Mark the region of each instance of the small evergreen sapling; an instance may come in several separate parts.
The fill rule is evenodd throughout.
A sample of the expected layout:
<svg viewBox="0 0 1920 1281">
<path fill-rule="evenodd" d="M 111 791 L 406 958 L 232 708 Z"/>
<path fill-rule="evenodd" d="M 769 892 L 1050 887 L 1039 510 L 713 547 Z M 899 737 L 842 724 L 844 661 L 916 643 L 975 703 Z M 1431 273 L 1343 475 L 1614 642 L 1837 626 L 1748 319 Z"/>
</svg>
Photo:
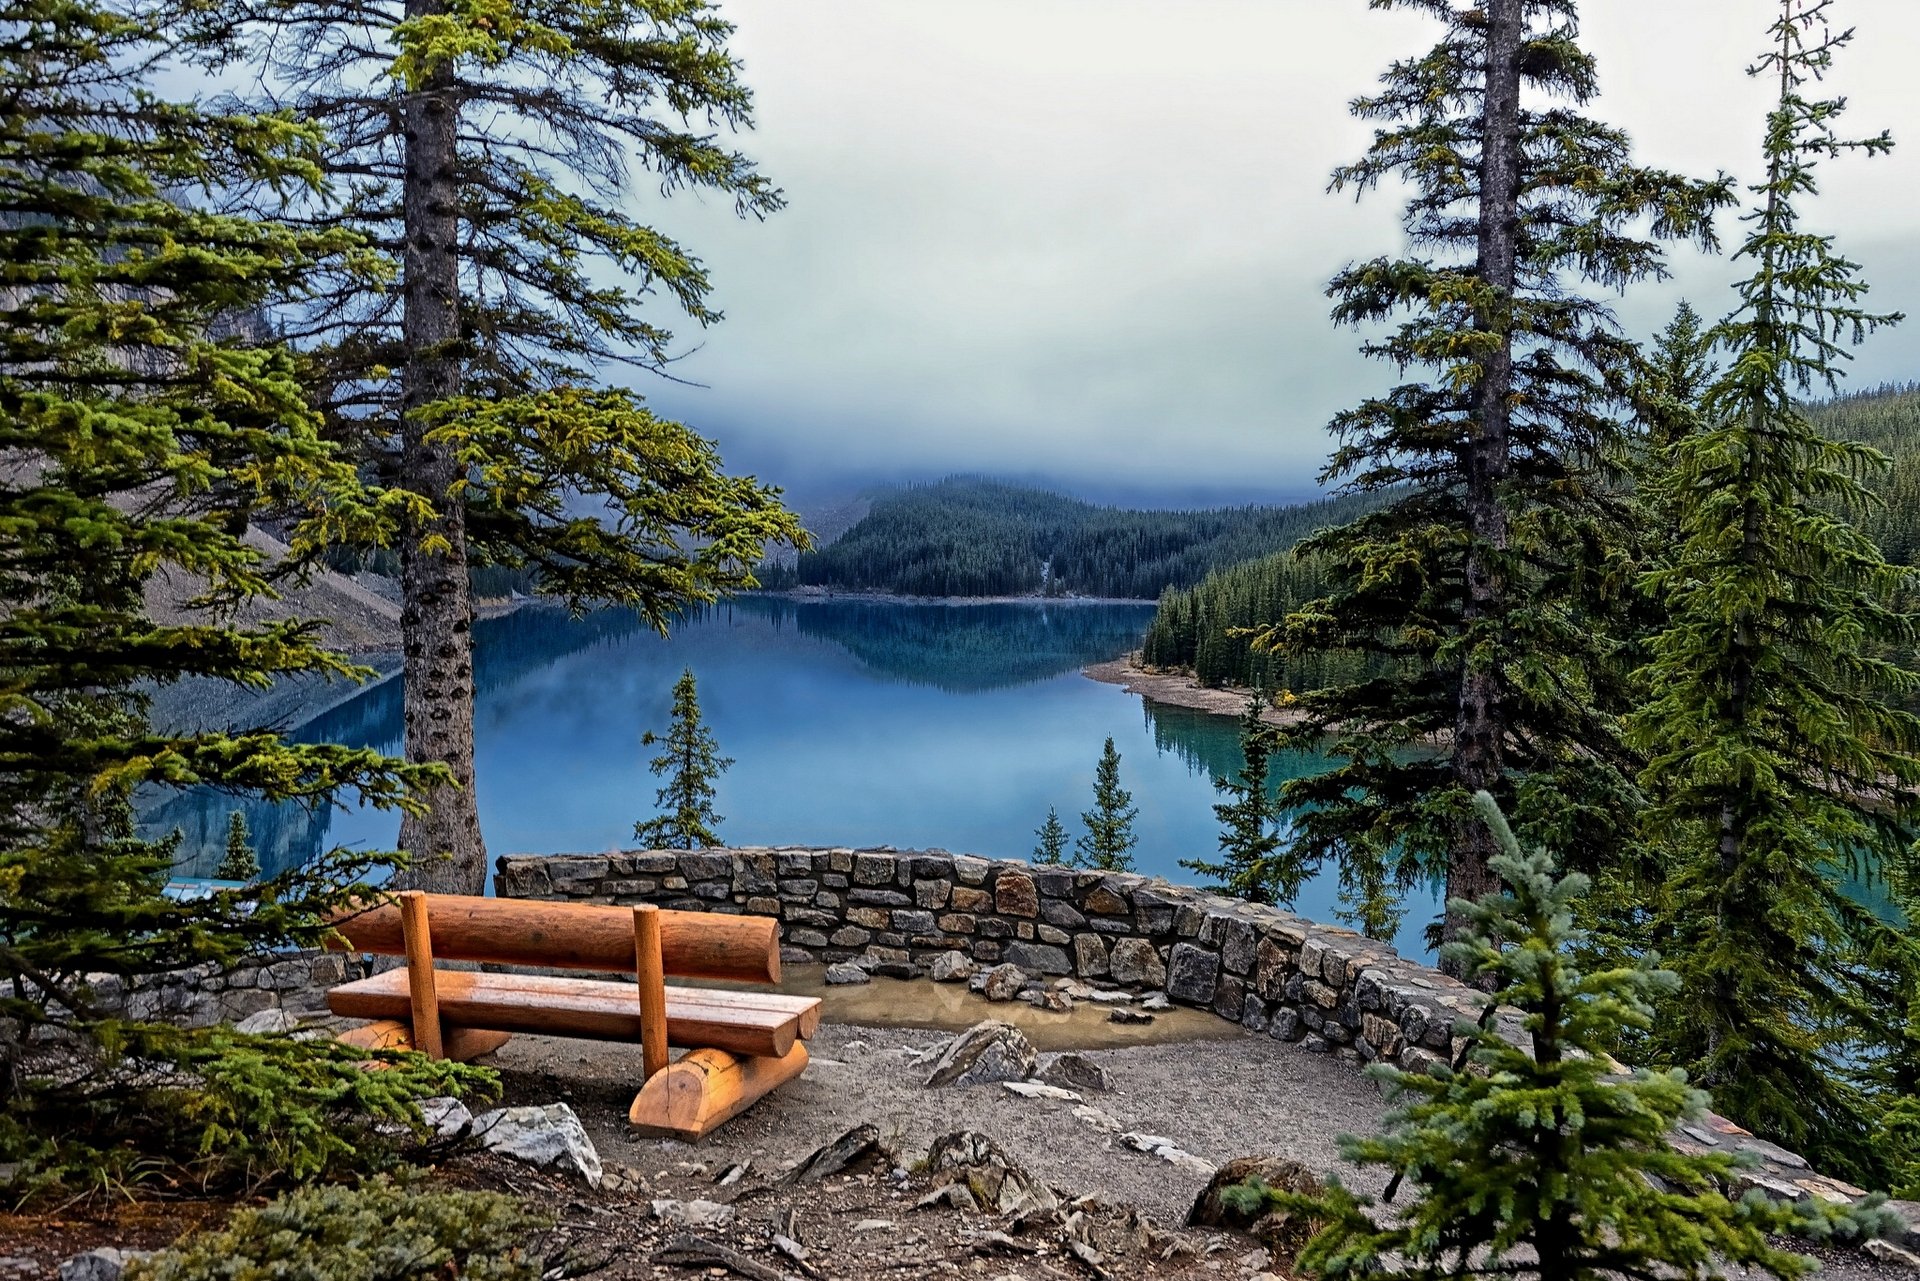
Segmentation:
<svg viewBox="0 0 1920 1281">
<path fill-rule="evenodd" d="M 1222 826 L 1219 861 L 1181 860 L 1182 867 L 1216 879 L 1219 890 L 1250 902 L 1292 904 L 1305 878 L 1307 868 L 1284 848 L 1279 827 L 1280 810 L 1269 791 L 1270 759 L 1278 746 L 1279 732 L 1260 718 L 1268 699 L 1259 691 L 1251 696 L 1240 722 L 1240 742 L 1245 763 L 1238 779 L 1217 778 L 1215 788 L 1233 798 L 1212 807 Z"/>
<path fill-rule="evenodd" d="M 255 851 L 249 841 L 250 834 L 242 810 L 233 810 L 230 815 L 224 856 L 215 870 L 215 879 L 227 881 L 250 882 L 259 877 L 261 868 Z"/>
<path fill-rule="evenodd" d="M 1120 786 L 1119 771 L 1120 759 L 1113 738 L 1105 739 L 1102 755 L 1096 769 L 1093 808 L 1081 814 L 1086 830 L 1076 841 L 1073 865 L 1106 870 L 1130 870 L 1134 863 L 1130 852 L 1137 840 L 1131 825 L 1139 810 L 1132 805 L 1131 793 Z"/>
<path fill-rule="evenodd" d="M 1456 1029 L 1467 1045 L 1456 1061 L 1421 1074 L 1379 1064 L 1373 1070 L 1402 1101 L 1380 1136 L 1342 1139 L 1346 1159 L 1391 1170 L 1386 1199 L 1411 1182 L 1419 1199 L 1401 1215 L 1376 1215 L 1370 1202 L 1334 1182 L 1322 1198 L 1279 1193 L 1253 1183 L 1235 1192 L 1247 1210 L 1266 1202 L 1312 1213 L 1325 1224 L 1299 1255 L 1299 1268 L 1322 1277 L 1445 1278 L 1533 1276 L 1543 1281 L 1588 1281 L 1599 1277 L 1701 1279 L 1736 1264 L 1793 1279 L 1816 1267 L 1814 1260 L 1770 1244 L 1769 1233 L 1848 1234 L 1877 1230 L 1884 1216 L 1876 1206 L 1771 1203 L 1756 1190 L 1737 1202 L 1721 1191 L 1738 1164 L 1730 1154 L 1684 1155 L 1668 1139 L 1675 1123 L 1700 1114 L 1707 1100 L 1679 1070 L 1622 1072 L 1605 1051 L 1624 1031 L 1648 1026 L 1651 997 L 1676 985 L 1674 975 L 1643 965 L 1582 974 L 1573 959 L 1582 937 L 1572 921 L 1588 878 L 1575 873 L 1557 879 L 1545 851 L 1523 853 L 1492 798 L 1482 791 L 1474 805 L 1499 845 L 1492 866 L 1511 889 L 1452 906 L 1469 927 L 1450 947 L 1468 980 L 1489 979 L 1495 992 L 1486 1019 Z M 1503 1037 L 1491 1015 L 1503 1006 L 1519 1012 L 1525 1047 Z"/>
<path fill-rule="evenodd" d="M 643 744 L 665 743 L 667 749 L 648 763 L 651 771 L 667 781 L 656 793 L 656 802 L 666 813 L 635 824 L 635 837 L 651 849 L 692 849 L 720 845 L 717 829 L 723 818 L 714 810 L 715 779 L 735 762 L 719 756 L 715 739 L 705 725 L 699 707 L 695 677 L 689 667 L 674 685 L 672 721 L 665 737 L 649 732 L 642 737 Z"/>
<path fill-rule="evenodd" d="M 1042 864 L 1061 864 L 1065 862 L 1069 836 L 1068 832 L 1058 815 L 1056 807 L 1050 807 L 1047 819 L 1036 832 L 1039 842 L 1034 851 L 1034 862 Z"/>
</svg>

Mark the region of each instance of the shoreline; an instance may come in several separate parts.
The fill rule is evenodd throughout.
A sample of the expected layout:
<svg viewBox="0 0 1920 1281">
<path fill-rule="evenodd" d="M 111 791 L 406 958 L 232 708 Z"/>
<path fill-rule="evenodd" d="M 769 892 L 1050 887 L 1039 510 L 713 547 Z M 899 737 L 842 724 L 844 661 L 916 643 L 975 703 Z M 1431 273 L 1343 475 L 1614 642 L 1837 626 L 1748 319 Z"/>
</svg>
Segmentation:
<svg viewBox="0 0 1920 1281">
<path fill-rule="evenodd" d="M 1051 597 L 1037 594 L 985 596 L 920 596 L 874 591 L 839 591 L 817 588 L 795 588 L 774 590 L 757 589 L 739 594 L 745 597 L 780 599 L 802 604 L 842 602 L 910 605 L 936 605 L 949 606 L 1017 604 L 1024 605 L 1107 606 L 1119 605 L 1150 606 L 1157 604 L 1153 599 L 1074 596 Z"/>
<path fill-rule="evenodd" d="M 1095 681 L 1121 687 L 1124 692 L 1138 695 L 1149 701 L 1214 715 L 1237 718 L 1244 713 L 1251 690 L 1232 686 L 1210 687 L 1199 685 L 1191 675 L 1179 671 L 1150 669 L 1138 665 L 1139 651 L 1134 651 L 1119 658 L 1089 665 L 1082 669 L 1082 675 Z M 1299 725 L 1304 720 L 1300 712 L 1268 706 L 1261 714 L 1263 723 L 1289 728 Z"/>
</svg>

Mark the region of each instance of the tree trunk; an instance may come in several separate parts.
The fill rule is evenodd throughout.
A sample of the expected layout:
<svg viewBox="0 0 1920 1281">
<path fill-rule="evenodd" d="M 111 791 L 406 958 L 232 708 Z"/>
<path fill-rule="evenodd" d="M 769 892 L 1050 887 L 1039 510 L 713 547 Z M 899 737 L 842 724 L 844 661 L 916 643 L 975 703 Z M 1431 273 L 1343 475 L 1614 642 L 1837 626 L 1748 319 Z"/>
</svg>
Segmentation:
<svg viewBox="0 0 1920 1281">
<path fill-rule="evenodd" d="M 458 111 L 452 66 L 445 63 L 404 101 L 403 398 L 401 485 L 433 503 L 436 517 L 415 524 L 401 541 L 404 753 L 409 761 L 444 763 L 455 782 L 431 791 L 425 816 L 403 818 L 399 842 L 414 860 L 402 882 L 435 891 L 477 894 L 484 890 L 486 867 L 474 789 L 472 621 L 463 502 L 450 491 L 459 477 L 458 462 L 445 447 L 428 444 L 418 410 L 459 394 L 461 388 L 459 300 L 457 150 Z M 444 0 L 406 0 L 410 20 L 444 10 Z"/>
<path fill-rule="evenodd" d="M 1509 465 L 1509 400 L 1512 381 L 1511 298 L 1515 287 L 1519 181 L 1519 60 L 1523 31 L 1522 0 L 1490 0 L 1487 5 L 1486 54 L 1480 174 L 1477 274 L 1494 299 L 1475 319 L 1478 328 L 1504 336 L 1498 347 L 1487 357 L 1475 390 L 1472 432 L 1465 445 L 1466 505 L 1470 537 L 1466 556 L 1464 618 L 1467 626 L 1499 619 L 1505 608 L 1505 581 L 1501 561 L 1509 541 L 1501 493 Z M 1488 660 L 1468 655 L 1461 677 L 1451 761 L 1455 783 L 1466 791 L 1494 790 L 1503 776 L 1504 692 L 1497 654 Z M 1495 849 L 1491 831 L 1475 817 L 1460 821 L 1450 853 L 1446 890 L 1449 898 L 1477 899 L 1498 888 L 1499 880 L 1488 865 Z M 1459 937 L 1466 920 L 1449 908 L 1445 921 L 1445 938 Z"/>
</svg>

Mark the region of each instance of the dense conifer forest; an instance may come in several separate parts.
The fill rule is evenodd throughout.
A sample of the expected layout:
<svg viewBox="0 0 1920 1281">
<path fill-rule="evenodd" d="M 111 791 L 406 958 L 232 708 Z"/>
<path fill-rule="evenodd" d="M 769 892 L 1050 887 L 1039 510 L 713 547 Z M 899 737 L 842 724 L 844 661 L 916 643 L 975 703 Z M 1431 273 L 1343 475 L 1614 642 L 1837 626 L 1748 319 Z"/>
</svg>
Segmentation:
<svg viewBox="0 0 1920 1281">
<path fill-rule="evenodd" d="M 1325 558 L 1288 549 L 1213 570 L 1194 586 L 1165 591 L 1143 642 L 1142 660 L 1150 666 L 1189 669 L 1203 686 L 1260 686 L 1275 692 L 1296 693 L 1349 679 L 1367 669 L 1360 659 L 1324 651 L 1295 653 L 1255 647 L 1253 629 L 1284 618 L 1325 594 L 1329 581 Z M 1810 408 L 1808 418 L 1830 439 L 1858 441 L 1889 456 L 1891 467 L 1868 478 L 1868 488 L 1880 502 L 1847 513 L 1894 563 L 1920 567 L 1920 383 L 1883 387 L 1839 397 Z"/>
<path fill-rule="evenodd" d="M 1370 505 L 1366 500 L 1334 499 L 1292 506 L 1260 506 L 1198 511 L 1152 511 L 1099 506 L 1060 494 L 983 478 L 955 477 L 930 485 L 912 487 L 877 499 L 868 515 L 830 545 L 801 555 L 792 569 L 770 567 L 761 576 L 768 587 L 814 586 L 917 596 L 983 596 L 1064 595 L 1152 600 L 1168 587 L 1191 587 L 1211 571 L 1296 542 L 1320 528 L 1350 521 Z"/>
</svg>

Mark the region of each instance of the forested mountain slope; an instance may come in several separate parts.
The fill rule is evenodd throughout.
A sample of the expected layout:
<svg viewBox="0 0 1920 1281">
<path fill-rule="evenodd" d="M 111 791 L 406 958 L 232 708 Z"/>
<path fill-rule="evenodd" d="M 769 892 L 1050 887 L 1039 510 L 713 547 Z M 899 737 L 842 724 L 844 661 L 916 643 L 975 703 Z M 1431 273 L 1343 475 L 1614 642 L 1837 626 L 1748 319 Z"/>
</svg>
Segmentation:
<svg viewBox="0 0 1920 1281">
<path fill-rule="evenodd" d="M 1870 479 L 1870 487 L 1885 500 L 1883 507 L 1849 514 L 1856 524 L 1875 539 L 1888 559 L 1907 565 L 1920 565 L 1920 383 L 1882 387 L 1837 399 L 1814 408 L 1810 415 L 1823 434 L 1832 439 L 1857 441 L 1878 448 L 1894 461 L 1888 474 Z"/>
<path fill-rule="evenodd" d="M 1143 661 L 1150 665 L 1191 669 L 1202 685 L 1263 685 L 1276 690 L 1303 690 L 1350 678 L 1356 673 L 1331 670 L 1341 659 L 1322 655 L 1288 664 L 1275 655 L 1253 653 L 1248 640 L 1232 631 L 1275 621 L 1324 593 L 1325 571 L 1315 559 L 1283 551 L 1215 570 L 1191 589 L 1166 592 L 1143 644 Z M 1879 449 L 1893 460 L 1888 473 L 1870 480 L 1870 487 L 1885 501 L 1883 506 L 1848 513 L 1850 518 L 1876 541 L 1890 560 L 1920 567 L 1920 383 L 1877 388 L 1809 407 L 1808 414 L 1822 433 L 1831 439 L 1859 441 Z"/>
<path fill-rule="evenodd" d="M 878 497 L 867 515 L 833 543 L 801 556 L 792 572 L 771 569 L 763 575 L 770 587 L 805 585 L 926 596 L 1067 595 L 1155 599 L 1165 588 L 1191 586 L 1213 569 L 1292 545 L 1314 530 L 1349 520 L 1366 508 L 1358 500 L 1336 499 L 1286 507 L 1257 506 L 1201 511 L 1152 511 L 1102 507 L 1048 491 L 980 478 L 955 478 Z"/>
</svg>

